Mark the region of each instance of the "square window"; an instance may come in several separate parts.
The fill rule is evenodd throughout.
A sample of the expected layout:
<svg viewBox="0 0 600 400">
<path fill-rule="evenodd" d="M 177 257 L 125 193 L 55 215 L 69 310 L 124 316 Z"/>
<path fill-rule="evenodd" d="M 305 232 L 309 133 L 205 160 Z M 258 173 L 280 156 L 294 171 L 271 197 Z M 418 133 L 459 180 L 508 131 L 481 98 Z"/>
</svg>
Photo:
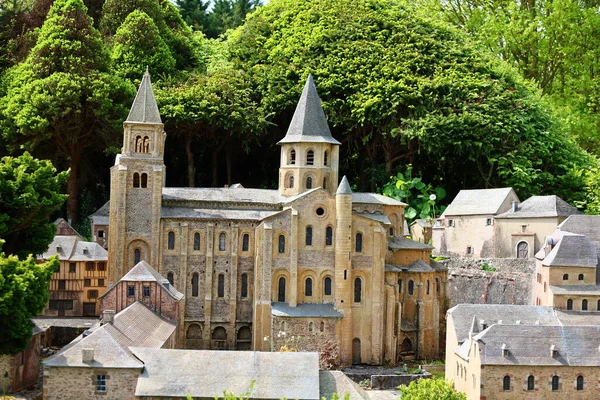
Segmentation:
<svg viewBox="0 0 600 400">
<path fill-rule="evenodd" d="M 448 219 L 448 226 L 450 227 L 454 227 L 455 225 L 454 220 L 450 219 L 449 221 Z"/>
<path fill-rule="evenodd" d="M 491 226 L 493 224 L 493 220 L 491 218 L 487 218 L 486 222 L 486 226 Z"/>
<path fill-rule="evenodd" d="M 59 280 L 58 282 L 58 286 L 59 290 L 66 290 L 66 280 Z"/>
<path fill-rule="evenodd" d="M 86 262 L 86 271 L 93 271 L 95 270 L 94 263 L 90 261 L 88 262 Z"/>
<path fill-rule="evenodd" d="M 106 384 L 106 375 L 96 375 L 96 391 L 99 392 L 106 392 L 107 389 Z"/>
<path fill-rule="evenodd" d="M 105 286 L 105 280 L 103 279 L 98 279 L 98 284 L 96 285 L 101 287 Z"/>
<path fill-rule="evenodd" d="M 91 287 L 91 279 L 84 279 L 84 287 Z"/>
<path fill-rule="evenodd" d="M 69 272 L 71 273 L 75 273 L 76 271 L 76 263 L 74 262 L 70 262 L 69 265 Z"/>
<path fill-rule="evenodd" d="M 100 271 L 105 271 L 106 269 L 106 263 L 104 262 L 99 262 L 97 265 L 97 270 Z"/>
<path fill-rule="evenodd" d="M 103 238 L 104 236 L 104 232 L 103 230 L 99 230 L 98 232 L 98 236 L 99 238 Z"/>
<path fill-rule="evenodd" d="M 130 284 L 127 288 L 127 296 L 130 297 L 135 296 L 135 287 L 131 285 Z"/>
<path fill-rule="evenodd" d="M 145 297 L 149 297 L 150 295 L 150 287 L 148 286 L 144 286 L 143 289 L 143 296 Z"/>
<path fill-rule="evenodd" d="M 89 290 L 88 293 L 88 299 L 96 299 L 98 296 L 98 291 L 96 290 Z"/>
</svg>

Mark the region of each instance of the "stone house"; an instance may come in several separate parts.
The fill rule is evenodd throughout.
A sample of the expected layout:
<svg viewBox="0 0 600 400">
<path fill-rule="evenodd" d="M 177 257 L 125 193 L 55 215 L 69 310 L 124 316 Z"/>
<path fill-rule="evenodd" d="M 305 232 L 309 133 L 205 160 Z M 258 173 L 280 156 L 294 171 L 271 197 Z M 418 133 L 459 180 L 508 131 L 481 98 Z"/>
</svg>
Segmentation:
<svg viewBox="0 0 600 400">
<path fill-rule="evenodd" d="M 100 245 L 105 249 L 108 249 L 108 230 L 109 220 L 108 216 L 109 208 L 109 202 L 106 202 L 102 207 L 88 217 L 90 221 L 92 228 L 92 236 L 94 241 Z"/>
<path fill-rule="evenodd" d="M 597 383 L 600 377 L 600 355 L 598 349 L 600 345 L 600 335 L 596 326 L 564 324 L 551 307 L 502 305 L 471 305 L 463 304 L 450 309 L 447 316 L 446 379 L 452 382 L 456 389 L 467 394 L 467 399 L 530 399 L 543 397 L 577 399 L 597 399 L 600 393 Z"/>
<path fill-rule="evenodd" d="M 547 305 L 566 310 L 600 311 L 600 280 L 598 266 L 598 248 L 600 241 L 600 216 L 572 215 L 559 225 L 556 231 L 546 239 L 545 247 L 536 254 L 536 270 L 534 286 L 534 302 L 539 305 Z"/>
<path fill-rule="evenodd" d="M 308 78 L 286 136 L 281 141 L 281 163 L 279 171 L 279 188 L 275 190 L 248 189 L 238 185 L 228 188 L 166 188 L 163 155 L 166 136 L 153 93 L 149 75 L 145 74 L 125 125 L 123 148 L 111 170 L 110 204 L 94 214 L 91 221 L 110 224 L 93 226 L 93 231 L 108 232 L 109 254 L 109 283 L 116 283 L 143 259 L 185 295 L 179 304 L 178 342 L 187 349 L 249 349 L 267 351 L 278 349 L 277 334 L 307 335 L 306 350 L 317 350 L 320 345 L 332 342 L 339 347 L 342 364 L 397 362 L 403 353 L 432 358 L 438 355 L 443 337 L 439 325 L 445 313 L 447 272 L 444 267 L 429 265 L 430 246 L 421 247 L 399 240 L 404 232 L 404 203 L 373 193 L 353 193 L 346 177 L 338 186 L 339 142 L 332 137 L 312 77 Z M 408 286 L 400 291 L 399 283 Z"/>
<path fill-rule="evenodd" d="M 98 298 L 105 293 L 108 283 L 107 261 L 108 255 L 107 251 L 95 242 L 87 242 L 63 219 L 59 219 L 55 222 L 57 226 L 57 232 L 47 251 L 37 257 L 38 261 L 42 262 L 53 256 L 57 255 L 60 262 L 59 268 L 54 273 L 50 281 L 50 300 L 42 314 L 46 316 L 99 316 Z"/>
<path fill-rule="evenodd" d="M 433 219 L 417 219 L 411 223 L 410 228 L 410 235 L 413 240 L 424 243 L 431 244 L 432 238 Z"/>
<path fill-rule="evenodd" d="M 43 335 L 42 331 L 36 326 L 33 327 L 33 335 L 26 349 L 14 355 L 0 355 L 0 393 L 13 393 L 38 383 L 39 379 L 41 341 Z"/>
<path fill-rule="evenodd" d="M 512 188 L 461 191 L 434 226 L 433 231 L 434 255 L 461 256 L 484 258 L 532 258 L 543 247 L 545 238 L 553 232 L 559 224 L 571 215 L 581 214 L 577 209 L 556 196 L 533 196 L 521 203 Z"/>
</svg>

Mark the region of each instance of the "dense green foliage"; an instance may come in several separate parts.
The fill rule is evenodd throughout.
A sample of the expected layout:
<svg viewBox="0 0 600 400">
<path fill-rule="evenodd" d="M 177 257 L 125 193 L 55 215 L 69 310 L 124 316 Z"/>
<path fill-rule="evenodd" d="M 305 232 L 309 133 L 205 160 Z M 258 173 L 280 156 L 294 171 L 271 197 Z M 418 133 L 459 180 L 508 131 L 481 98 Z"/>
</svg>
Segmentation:
<svg viewBox="0 0 600 400">
<path fill-rule="evenodd" d="M 399 386 L 402 400 L 466 400 L 466 395 L 453 389 L 450 383 L 442 379 L 420 379 L 416 381 L 412 381 L 408 386 Z"/>
<path fill-rule="evenodd" d="M 30 319 L 40 313 L 44 308 L 49 298 L 49 292 L 48 288 L 50 279 L 59 264 L 58 258 L 53 258 L 45 263 L 38 264 L 32 256 L 24 260 L 20 260 L 15 256 L 6 257 L 3 253 L 0 253 L 0 354 L 14 354 L 26 348 L 32 336 L 33 324 Z"/>
<path fill-rule="evenodd" d="M 209 38 L 217 38 L 228 30 L 239 26 L 244 22 L 245 16 L 262 4 L 262 0 L 216 0 L 212 1 L 212 8 L 208 7 L 211 2 L 200 0 L 175 0 L 184 20 L 195 29 L 201 31 Z"/>
<path fill-rule="evenodd" d="M 68 172 L 62 172 L 58 173 L 49 161 L 34 159 L 30 154 L 26 153 L 19 157 L 3 157 L 0 161 L 0 238 L 5 241 L 3 251 L 10 255 L 16 255 L 24 259 L 30 254 L 36 255 L 45 252 L 53 238 L 57 227 L 49 219 L 59 210 L 67 197 L 62 192 L 68 176 Z"/>
<path fill-rule="evenodd" d="M 175 70 L 175 61 L 168 47 L 160 35 L 158 29 L 151 18 L 142 11 L 136 10 L 127 16 L 124 22 L 118 29 L 113 39 L 113 46 L 111 58 L 113 62 L 115 71 L 121 76 L 133 80 L 139 80 L 146 66 L 155 74 L 172 74 Z"/>
</svg>

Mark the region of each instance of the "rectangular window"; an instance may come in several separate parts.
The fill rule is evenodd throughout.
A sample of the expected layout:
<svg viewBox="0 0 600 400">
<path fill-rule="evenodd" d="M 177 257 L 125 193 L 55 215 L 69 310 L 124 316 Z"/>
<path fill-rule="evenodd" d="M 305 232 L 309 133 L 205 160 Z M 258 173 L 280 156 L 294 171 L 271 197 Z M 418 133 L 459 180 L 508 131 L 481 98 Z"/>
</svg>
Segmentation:
<svg viewBox="0 0 600 400">
<path fill-rule="evenodd" d="M 529 225 L 522 225 L 521 228 L 522 228 L 522 232 L 527 232 L 527 226 Z"/>
<path fill-rule="evenodd" d="M 58 283 L 58 289 L 61 290 L 66 290 L 66 280 L 59 280 Z"/>
<path fill-rule="evenodd" d="M 60 273 L 60 268 L 61 270 L 60 265 L 61 264 L 59 264 L 54 272 L 54 273 L 58 273 L 56 274 Z"/>
<path fill-rule="evenodd" d="M 91 287 L 91 279 L 84 279 L 84 287 Z"/>
<path fill-rule="evenodd" d="M 105 271 L 106 269 L 106 263 L 104 262 L 98 262 L 97 266 L 97 270 L 100 271 Z"/>
<path fill-rule="evenodd" d="M 487 218 L 486 221 L 486 226 L 490 226 L 494 223 L 493 222 L 492 218 Z"/>
<path fill-rule="evenodd" d="M 127 295 L 128 297 L 132 297 L 135 296 L 135 287 L 131 285 L 127 286 Z"/>
<path fill-rule="evenodd" d="M 103 238 L 104 236 L 104 232 L 103 230 L 99 230 L 98 232 L 98 236 L 99 238 Z"/>
<path fill-rule="evenodd" d="M 93 271 L 95 270 L 94 263 L 95 262 L 89 261 L 87 262 L 86 263 L 86 271 Z"/>
<path fill-rule="evenodd" d="M 450 219 L 449 221 L 448 219 L 448 227 L 454 227 L 455 225 L 454 220 Z"/>
<path fill-rule="evenodd" d="M 466 252 L 468 254 L 473 254 L 473 247 L 469 246 L 468 245 Z"/>
<path fill-rule="evenodd" d="M 143 296 L 145 297 L 149 297 L 150 295 L 150 287 L 148 286 L 144 286 L 143 289 Z"/>
<path fill-rule="evenodd" d="M 89 290 L 88 293 L 88 299 L 96 299 L 98 296 L 98 291 L 96 290 Z"/>
<path fill-rule="evenodd" d="M 76 271 L 76 263 L 74 262 L 70 262 L 69 265 L 69 272 L 71 273 L 75 273 Z"/>
<path fill-rule="evenodd" d="M 105 285 L 105 280 L 103 279 L 98 279 L 98 283 L 97 286 L 102 287 L 106 286 Z"/>
<path fill-rule="evenodd" d="M 106 375 L 96 375 L 96 391 L 99 392 L 105 392 L 107 391 L 106 382 Z"/>
</svg>

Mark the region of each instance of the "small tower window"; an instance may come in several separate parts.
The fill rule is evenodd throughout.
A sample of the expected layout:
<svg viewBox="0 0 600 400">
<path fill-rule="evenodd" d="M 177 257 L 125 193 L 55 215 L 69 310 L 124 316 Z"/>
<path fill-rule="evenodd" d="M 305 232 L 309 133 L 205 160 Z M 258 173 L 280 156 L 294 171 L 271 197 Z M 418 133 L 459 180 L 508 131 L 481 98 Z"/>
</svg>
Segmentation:
<svg viewBox="0 0 600 400">
<path fill-rule="evenodd" d="M 582 302 L 582 309 L 583 311 L 587 311 L 588 309 L 588 301 L 587 299 L 583 299 Z"/>
<path fill-rule="evenodd" d="M 311 278 L 307 278 L 305 281 L 305 296 L 309 297 L 312 296 L 312 280 Z"/>
<path fill-rule="evenodd" d="M 332 246 L 333 242 L 333 228 L 330 226 L 329 225 L 326 229 L 326 235 L 325 245 L 328 246 Z"/>
<path fill-rule="evenodd" d="M 286 281 L 284 277 L 280 277 L 278 283 L 278 302 L 285 302 L 286 288 Z"/>
<path fill-rule="evenodd" d="M 325 325 L 323 321 L 321 321 L 320 324 L 320 332 L 324 332 Z"/>
<path fill-rule="evenodd" d="M 194 235 L 194 239 L 193 250 L 195 251 L 199 251 L 200 249 L 200 233 L 196 232 Z"/>
<path fill-rule="evenodd" d="M 354 302 L 356 303 L 360 303 L 362 298 L 362 281 L 360 278 L 356 278 L 354 282 Z"/>
<path fill-rule="evenodd" d="M 569 279 L 569 275 L 567 274 L 563 274 L 563 280 L 565 280 L 565 281 Z"/>
<path fill-rule="evenodd" d="M 134 251 L 134 265 L 137 265 L 141 260 L 141 253 L 140 249 L 136 248 Z"/>
<path fill-rule="evenodd" d="M 219 236 L 219 244 L 218 249 L 219 247 L 219 251 L 225 251 L 226 249 L 226 235 L 223 231 Z"/>
<path fill-rule="evenodd" d="M 199 278 L 198 273 L 194 273 L 192 276 L 192 282 L 191 280 L 192 288 L 192 295 L 193 297 L 197 297 L 198 295 L 198 284 Z"/>
<path fill-rule="evenodd" d="M 133 187 L 135 188 L 139 188 L 140 186 L 140 177 L 139 173 L 135 172 L 133 176 Z"/>
<path fill-rule="evenodd" d="M 314 328 L 314 324 L 311 320 L 311 322 L 309 322 L 308 328 L 309 332 L 313 332 Z"/>
<path fill-rule="evenodd" d="M 398 279 L 398 292 L 400 295 L 403 291 L 403 279 Z"/>
<path fill-rule="evenodd" d="M 435 278 L 436 292 L 437 293 L 441 292 L 440 291 L 440 283 L 439 278 Z"/>
<path fill-rule="evenodd" d="M 430 282 L 428 279 L 426 282 L 426 294 L 429 295 L 430 293 Z"/>
<path fill-rule="evenodd" d="M 148 177 L 146 173 L 142 173 L 141 176 L 141 187 L 143 188 L 147 188 L 148 182 Z"/>
<path fill-rule="evenodd" d="M 306 164 L 309 165 L 314 165 L 314 152 L 313 150 L 309 150 L 307 151 L 306 160 Z"/>
<path fill-rule="evenodd" d="M 559 389 L 559 377 L 556 375 L 555 375 L 552 377 L 551 386 L 552 391 L 558 391 Z"/>
<path fill-rule="evenodd" d="M 323 189 L 327 189 L 327 178 L 323 178 L 323 182 L 322 187 Z"/>
<path fill-rule="evenodd" d="M 245 252 L 249 251 L 249 234 L 244 234 L 242 240 L 242 251 Z"/>
<path fill-rule="evenodd" d="M 174 283 L 174 273 L 172 272 L 168 272 L 167 277 L 167 279 L 172 286 Z"/>
<path fill-rule="evenodd" d="M 324 280 L 324 295 L 327 296 L 331 296 L 332 294 L 332 280 L 330 277 L 326 277 Z"/>
<path fill-rule="evenodd" d="M 576 380 L 576 390 L 581 391 L 579 390 L 584 390 L 584 377 L 581 375 L 579 375 Z"/>
<path fill-rule="evenodd" d="M 173 231 L 169 231 L 171 232 L 168 232 L 168 248 L 169 250 L 173 250 L 175 247 L 175 234 Z"/>
<path fill-rule="evenodd" d="M 328 165 L 328 151 L 326 151 L 324 152 L 323 165 L 326 166 Z"/>
<path fill-rule="evenodd" d="M 139 153 L 142 153 L 143 151 L 143 141 L 141 136 L 137 136 L 135 140 L 135 151 Z"/>
<path fill-rule="evenodd" d="M 572 299 L 568 299 L 567 302 L 567 310 L 573 310 L 573 301 Z"/>
<path fill-rule="evenodd" d="M 529 391 L 533 391 L 535 388 L 535 378 L 533 375 L 529 375 L 527 381 L 527 390 Z"/>
<path fill-rule="evenodd" d="M 413 280 L 409 280 L 408 285 L 408 294 L 410 295 L 414 295 L 414 282 Z"/>
<path fill-rule="evenodd" d="M 291 165 L 295 165 L 296 163 L 296 154 L 295 150 L 292 149 L 290 152 L 289 163 Z M 291 187 L 293 187 L 292 185 Z"/>
<path fill-rule="evenodd" d="M 579 281 L 583 281 L 584 279 L 584 274 L 579 274 L 578 279 Z"/>
<path fill-rule="evenodd" d="M 360 232 L 356 234 L 355 243 L 355 251 L 358 253 L 362 252 L 363 236 Z"/>
<path fill-rule="evenodd" d="M 144 137 L 143 146 L 143 153 L 149 153 L 150 142 L 148 136 Z"/>
<path fill-rule="evenodd" d="M 312 244 L 312 226 L 308 226 L 306 227 L 305 238 L 305 245 L 307 246 L 311 246 Z"/>
<path fill-rule="evenodd" d="M 244 273 L 244 274 L 241 275 L 241 298 L 247 298 L 248 296 L 248 275 Z"/>
<path fill-rule="evenodd" d="M 291 175 L 289 177 L 289 185 L 288 183 L 289 188 L 294 188 L 294 177 L 295 176 Z"/>
<path fill-rule="evenodd" d="M 281 254 L 285 253 L 285 236 L 283 235 L 279 235 L 278 242 L 278 250 L 279 254 Z"/>
<path fill-rule="evenodd" d="M 503 390 L 506 391 L 510 391 L 511 384 L 511 380 L 510 376 L 504 376 L 503 381 Z"/>
<path fill-rule="evenodd" d="M 219 274 L 218 277 L 218 291 L 217 295 L 220 299 L 221 298 L 225 297 L 224 280 L 225 278 L 224 274 Z"/>
<path fill-rule="evenodd" d="M 313 182 L 312 181 L 312 177 L 308 176 L 310 177 L 307 177 L 306 182 L 306 189 L 312 189 Z"/>
</svg>

